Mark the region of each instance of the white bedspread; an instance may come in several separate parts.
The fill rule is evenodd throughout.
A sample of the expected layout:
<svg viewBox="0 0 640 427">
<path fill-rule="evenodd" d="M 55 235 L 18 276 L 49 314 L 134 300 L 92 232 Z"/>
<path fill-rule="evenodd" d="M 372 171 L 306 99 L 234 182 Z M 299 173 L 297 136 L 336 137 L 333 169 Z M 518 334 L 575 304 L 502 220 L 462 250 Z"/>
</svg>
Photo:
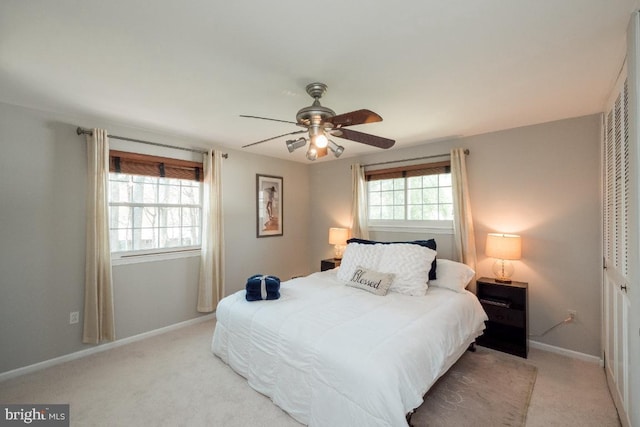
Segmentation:
<svg viewBox="0 0 640 427">
<path fill-rule="evenodd" d="M 430 287 L 424 297 L 409 296 L 396 293 L 378 296 L 344 285 L 337 281 L 335 269 L 283 282 L 280 300 L 246 302 L 244 289 L 221 300 L 216 311 L 217 322 L 212 341 L 212 351 L 241 375 L 247 378 L 252 388 L 266 395 L 298 421 L 311 426 L 407 426 L 405 415 L 420 405 L 427 390 L 451 366 L 483 329 L 486 316 L 475 296 L 469 292 L 461 293 Z"/>
</svg>

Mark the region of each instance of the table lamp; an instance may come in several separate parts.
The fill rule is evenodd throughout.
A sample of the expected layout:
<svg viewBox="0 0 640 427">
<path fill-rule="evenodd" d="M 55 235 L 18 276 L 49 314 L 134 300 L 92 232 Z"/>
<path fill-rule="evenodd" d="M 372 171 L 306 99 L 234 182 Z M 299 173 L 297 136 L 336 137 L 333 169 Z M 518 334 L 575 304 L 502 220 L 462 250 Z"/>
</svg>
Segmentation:
<svg viewBox="0 0 640 427">
<path fill-rule="evenodd" d="M 335 245 L 335 252 L 334 259 L 342 259 L 343 252 L 347 243 L 346 242 L 348 238 L 349 230 L 344 228 L 329 228 L 329 244 Z"/>
<path fill-rule="evenodd" d="M 493 266 L 493 271 L 496 277 L 496 282 L 503 283 L 511 283 L 511 277 L 514 271 L 513 265 L 509 260 L 517 260 L 521 258 L 521 238 L 519 235 L 495 233 L 489 233 L 487 236 L 485 252 L 488 257 L 497 258 Z"/>
</svg>

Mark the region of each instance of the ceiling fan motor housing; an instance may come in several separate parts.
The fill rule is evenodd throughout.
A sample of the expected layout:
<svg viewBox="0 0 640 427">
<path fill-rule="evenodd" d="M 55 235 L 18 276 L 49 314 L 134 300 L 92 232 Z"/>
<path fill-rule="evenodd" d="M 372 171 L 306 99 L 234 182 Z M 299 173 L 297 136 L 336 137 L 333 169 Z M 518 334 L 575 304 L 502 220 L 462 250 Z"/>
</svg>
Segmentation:
<svg viewBox="0 0 640 427">
<path fill-rule="evenodd" d="M 322 83 L 317 82 L 307 85 L 306 90 L 309 95 L 315 100 L 311 106 L 300 109 L 296 115 L 296 119 L 299 125 L 307 127 L 314 125 L 319 125 L 328 119 L 335 116 L 335 112 L 331 109 L 321 105 L 319 100 L 326 91 L 328 86 Z"/>
<path fill-rule="evenodd" d="M 316 100 L 313 105 L 300 109 L 296 115 L 296 119 L 299 125 L 307 127 L 313 124 L 320 124 L 331 117 L 335 116 L 335 112 L 329 108 L 320 105 L 320 103 Z"/>
</svg>

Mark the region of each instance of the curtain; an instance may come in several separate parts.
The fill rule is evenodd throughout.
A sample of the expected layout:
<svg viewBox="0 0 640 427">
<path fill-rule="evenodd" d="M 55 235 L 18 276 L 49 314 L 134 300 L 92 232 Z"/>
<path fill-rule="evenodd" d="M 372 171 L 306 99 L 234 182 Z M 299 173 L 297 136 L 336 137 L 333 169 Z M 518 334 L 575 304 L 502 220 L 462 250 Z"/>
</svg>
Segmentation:
<svg viewBox="0 0 640 427">
<path fill-rule="evenodd" d="M 352 208 L 351 213 L 352 219 L 351 232 L 351 236 L 365 239 L 369 239 L 368 222 L 368 208 L 366 183 L 364 169 L 360 164 L 356 163 L 351 165 L 352 179 Z"/>
<path fill-rule="evenodd" d="M 455 253 L 457 260 L 467 265 L 475 271 L 476 269 L 476 249 L 473 223 L 467 178 L 466 163 L 464 149 L 460 148 L 456 148 L 451 150 L 451 170 L 453 191 L 454 213 L 454 233 Z"/>
<path fill-rule="evenodd" d="M 87 203 L 86 210 L 86 249 L 85 284 L 83 335 L 83 342 L 96 344 L 106 340 L 111 341 L 115 340 L 115 333 L 111 260 L 109 239 L 108 202 L 109 147 L 107 131 L 102 129 L 93 129 L 92 135 L 87 135 L 88 173 Z"/>
<path fill-rule="evenodd" d="M 210 150 L 204 157 L 203 161 L 204 183 L 202 207 L 202 244 L 197 306 L 198 312 L 210 312 L 214 311 L 219 301 L 224 295 L 224 243 L 222 209 L 222 188 L 221 179 L 222 153 Z"/>
</svg>

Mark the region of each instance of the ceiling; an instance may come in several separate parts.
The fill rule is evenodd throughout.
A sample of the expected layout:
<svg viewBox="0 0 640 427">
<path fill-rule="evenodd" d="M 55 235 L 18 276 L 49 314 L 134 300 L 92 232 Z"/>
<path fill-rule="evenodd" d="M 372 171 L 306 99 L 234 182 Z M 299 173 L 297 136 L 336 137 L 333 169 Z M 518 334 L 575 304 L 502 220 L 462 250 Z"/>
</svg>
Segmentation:
<svg viewBox="0 0 640 427">
<path fill-rule="evenodd" d="M 295 130 L 295 125 L 238 117 L 243 114 L 295 121 L 295 112 L 313 102 L 304 89 L 309 82 L 321 81 L 330 87 L 320 102 L 339 114 L 366 107 L 383 116 L 383 122 L 356 126 L 352 129 L 397 140 L 395 148 L 601 112 L 624 59 L 626 28 L 632 11 L 638 7 L 639 0 L 410 0 L 395 3 L 387 0 L 302 2 L 298 0 L 260 1 L 157 0 L 153 2 L 125 0 L 3 0 L 0 4 L 0 102 L 85 117 L 98 117 L 122 124 L 210 141 L 212 145 L 239 149 L 243 145 Z M 306 163 L 303 148 L 289 155 L 282 137 L 244 150 Z M 380 149 L 337 138 L 333 139 L 345 147 L 344 157 L 376 152 Z"/>
</svg>

